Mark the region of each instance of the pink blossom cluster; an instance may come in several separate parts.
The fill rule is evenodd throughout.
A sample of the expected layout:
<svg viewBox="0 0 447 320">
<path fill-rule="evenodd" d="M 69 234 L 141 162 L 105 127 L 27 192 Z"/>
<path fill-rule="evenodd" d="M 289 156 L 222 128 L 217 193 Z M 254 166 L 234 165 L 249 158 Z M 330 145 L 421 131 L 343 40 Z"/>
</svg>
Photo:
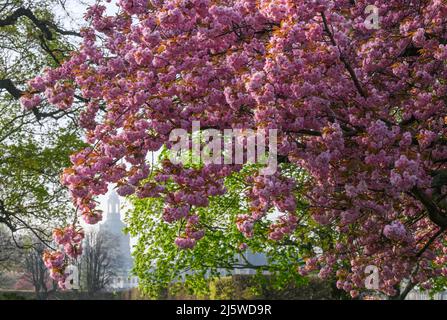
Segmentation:
<svg viewBox="0 0 447 320">
<path fill-rule="evenodd" d="M 419 177 L 424 177 L 424 173 L 420 172 L 419 164 L 417 161 L 408 159 L 405 155 L 401 155 L 400 157 L 394 164 L 395 169 L 391 171 L 390 180 L 391 184 L 399 190 L 405 191 L 417 186 L 420 182 L 421 179 L 423 184 L 424 180 Z"/>
<path fill-rule="evenodd" d="M 78 258 L 82 253 L 82 242 L 84 238 L 84 231 L 81 229 L 74 226 L 69 226 L 63 229 L 55 229 L 53 232 L 53 238 L 56 244 L 63 246 L 65 253 L 70 257 L 74 259 Z"/>
<path fill-rule="evenodd" d="M 55 229 L 53 232 L 53 238 L 55 242 L 62 250 L 52 251 L 45 251 L 43 257 L 44 263 L 50 272 L 50 277 L 56 281 L 60 289 L 65 289 L 65 283 L 68 275 L 66 271 L 67 262 L 69 258 L 76 259 L 82 255 L 82 242 L 84 238 L 84 232 L 81 227 L 76 227 L 74 224 L 61 229 Z"/>
<path fill-rule="evenodd" d="M 278 173 L 271 176 L 263 176 L 249 177 L 248 182 L 254 186 L 248 191 L 248 197 L 252 200 L 251 204 L 254 209 L 252 213 L 254 219 L 257 220 L 263 216 L 272 206 L 283 212 L 288 212 L 292 214 L 295 212 L 296 206 L 295 198 L 293 195 L 293 191 L 295 187 L 295 182 L 291 179 L 281 177 Z"/>
<path fill-rule="evenodd" d="M 395 241 L 405 241 L 408 235 L 405 226 L 399 221 L 394 221 L 390 224 L 385 226 L 383 232 L 384 235 L 389 239 Z"/>
<path fill-rule="evenodd" d="M 167 222 L 171 223 L 171 222 L 180 220 L 187 217 L 190 211 L 190 209 L 189 205 L 183 205 L 185 206 L 177 207 L 166 207 L 164 210 L 163 219 Z"/>
<path fill-rule="evenodd" d="M 196 215 L 192 215 L 188 217 L 185 229 L 182 235 L 178 236 L 175 240 L 175 244 L 182 249 L 190 249 L 194 248 L 197 242 L 198 241 L 203 238 L 205 234 L 205 230 L 200 228 L 199 221 L 199 217 Z"/>
<path fill-rule="evenodd" d="M 32 109 L 36 107 L 41 103 L 42 99 L 40 96 L 41 95 L 34 94 L 36 95 L 23 95 L 20 99 L 20 101 L 22 105 L 25 109 Z"/>
<path fill-rule="evenodd" d="M 292 234 L 296 227 L 298 222 L 295 215 L 296 203 L 293 193 L 295 182 L 291 179 L 286 179 L 276 174 L 271 176 L 263 176 L 249 177 L 248 181 L 253 187 L 247 193 L 248 197 L 251 201 L 251 210 L 250 214 L 242 214 L 238 215 L 236 222 L 239 231 L 249 238 L 253 236 L 253 230 L 256 222 L 266 217 L 271 208 L 275 208 L 284 214 L 277 221 L 271 224 L 269 236 L 270 240 L 280 240 L 285 236 Z"/>
<path fill-rule="evenodd" d="M 45 266 L 49 269 L 50 273 L 50 277 L 57 282 L 60 288 L 64 288 L 66 279 L 65 268 L 66 266 L 65 255 L 63 252 L 57 251 L 51 252 L 45 251 L 43 258 Z"/>
<path fill-rule="evenodd" d="M 287 215 L 280 217 L 279 221 L 278 221 L 270 226 L 271 231 L 270 231 L 269 235 L 269 239 L 279 241 L 277 240 L 281 240 L 286 236 L 292 234 L 295 229 L 297 226 L 297 217 L 293 215 Z"/>
<path fill-rule="evenodd" d="M 241 214 L 237 216 L 236 224 L 238 229 L 245 237 L 250 238 L 253 236 L 254 222 L 252 217 L 246 214 Z"/>
</svg>

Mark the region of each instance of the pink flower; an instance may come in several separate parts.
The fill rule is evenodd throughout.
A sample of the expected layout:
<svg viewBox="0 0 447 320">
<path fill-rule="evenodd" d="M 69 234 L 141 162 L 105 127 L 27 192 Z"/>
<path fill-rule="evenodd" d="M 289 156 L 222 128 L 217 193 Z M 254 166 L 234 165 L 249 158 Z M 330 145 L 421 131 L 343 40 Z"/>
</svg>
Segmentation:
<svg viewBox="0 0 447 320">
<path fill-rule="evenodd" d="M 32 109 L 36 107 L 41 103 L 42 99 L 39 94 L 35 94 L 33 95 L 23 95 L 20 99 L 20 101 L 22 105 L 25 109 Z"/>
<path fill-rule="evenodd" d="M 75 259 L 80 256 L 82 255 L 82 248 L 81 244 L 68 243 L 64 245 L 64 250 L 67 255 L 72 258 Z"/>
<path fill-rule="evenodd" d="M 257 72 L 253 74 L 250 80 L 247 85 L 247 90 L 252 91 L 254 91 L 260 88 L 263 84 L 263 82 L 265 77 L 265 73 L 263 72 Z"/>
<path fill-rule="evenodd" d="M 184 206 L 176 207 L 166 207 L 164 210 L 163 219 L 168 222 L 178 221 L 179 220 L 186 217 L 189 213 L 190 209 L 190 205 L 182 205 Z"/>
<path fill-rule="evenodd" d="M 395 221 L 390 224 L 385 226 L 383 230 L 383 234 L 389 239 L 395 241 L 400 241 L 405 240 L 407 236 L 407 232 L 405 226 L 399 221 Z"/>
<path fill-rule="evenodd" d="M 98 210 L 94 211 L 88 211 L 82 214 L 83 220 L 88 224 L 92 225 L 96 224 L 102 220 L 102 212 Z"/>
<path fill-rule="evenodd" d="M 28 82 L 28 85 L 33 89 L 39 92 L 43 92 L 44 91 L 46 87 L 44 78 L 40 76 L 38 76 Z"/>
<path fill-rule="evenodd" d="M 63 265 L 65 261 L 65 254 L 59 251 L 49 252 L 50 251 L 45 251 L 43 257 L 44 263 L 46 267 L 50 269 L 54 269 L 61 268 Z"/>
<path fill-rule="evenodd" d="M 118 3 L 119 6 L 124 9 L 127 13 L 132 14 L 138 14 L 146 12 L 148 8 L 148 0 L 119 0 Z"/>
<path fill-rule="evenodd" d="M 50 270 L 50 277 L 54 280 L 61 284 L 64 283 L 66 278 L 64 273 L 62 269 L 53 268 L 51 269 Z"/>
<path fill-rule="evenodd" d="M 254 235 L 253 234 L 254 223 L 249 216 L 244 214 L 245 215 L 238 215 L 236 224 L 239 231 L 243 233 L 245 237 L 250 238 Z"/>
<path fill-rule="evenodd" d="M 175 243 L 179 248 L 184 249 L 190 249 L 194 247 L 196 243 L 196 240 L 191 238 L 178 237 L 175 239 Z"/>
<path fill-rule="evenodd" d="M 423 47 L 425 43 L 425 30 L 422 28 L 418 28 L 416 32 L 414 34 L 412 38 L 413 41 L 416 47 Z"/>
<path fill-rule="evenodd" d="M 116 190 L 119 196 L 125 197 L 133 194 L 134 192 L 135 194 L 135 187 L 134 187 L 130 185 L 125 185 L 120 187 Z"/>
</svg>

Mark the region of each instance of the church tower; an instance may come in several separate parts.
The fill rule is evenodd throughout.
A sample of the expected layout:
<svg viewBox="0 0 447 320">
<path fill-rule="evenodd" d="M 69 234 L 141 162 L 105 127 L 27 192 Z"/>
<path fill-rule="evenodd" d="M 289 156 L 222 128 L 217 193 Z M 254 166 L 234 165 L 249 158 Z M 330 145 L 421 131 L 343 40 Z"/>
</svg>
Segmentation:
<svg viewBox="0 0 447 320">
<path fill-rule="evenodd" d="M 125 224 L 121 221 L 120 208 L 120 201 L 119 197 L 114 190 L 107 201 L 107 213 L 104 221 L 99 227 L 99 231 L 110 234 L 117 241 L 116 248 L 119 253 L 119 261 L 118 262 L 119 268 L 123 274 L 128 274 L 133 265 L 130 248 L 130 236 L 124 233 Z"/>
<path fill-rule="evenodd" d="M 108 208 L 107 209 L 107 213 L 108 217 L 107 218 L 115 219 L 119 219 L 120 221 L 120 202 L 119 197 L 115 191 L 113 191 L 109 197 L 107 204 Z"/>
</svg>

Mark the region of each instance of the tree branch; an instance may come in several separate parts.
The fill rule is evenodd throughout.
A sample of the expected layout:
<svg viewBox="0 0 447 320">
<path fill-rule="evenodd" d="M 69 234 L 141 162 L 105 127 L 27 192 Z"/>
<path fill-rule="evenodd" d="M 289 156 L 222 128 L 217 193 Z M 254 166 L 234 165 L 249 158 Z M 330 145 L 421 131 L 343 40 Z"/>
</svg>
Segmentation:
<svg viewBox="0 0 447 320">
<path fill-rule="evenodd" d="M 0 89 L 4 89 L 9 93 L 16 99 L 18 99 L 23 95 L 23 91 L 22 91 L 15 86 L 13 82 L 9 79 L 0 79 Z"/>
<path fill-rule="evenodd" d="M 441 212 L 441 211 L 432 200 L 427 197 L 423 192 L 417 188 L 416 187 L 411 190 L 411 194 L 424 205 L 427 210 L 430 220 L 437 225 L 443 230 L 447 229 L 447 216 Z"/>
<path fill-rule="evenodd" d="M 5 18 L 4 19 L 0 19 L 0 27 L 11 26 L 9 25 L 14 25 L 20 17 L 24 17 L 24 16 L 31 20 L 36 26 L 38 28 L 39 28 L 48 40 L 52 40 L 53 39 L 53 35 L 51 31 L 48 27 L 47 23 L 37 18 L 31 10 L 26 8 L 20 7 L 11 14 Z"/>
<path fill-rule="evenodd" d="M 54 23 L 50 21 L 42 20 L 36 17 L 34 13 L 30 9 L 21 7 L 15 11 L 5 18 L 0 20 L 0 27 L 3 27 L 13 25 L 17 22 L 20 17 L 26 17 L 32 21 L 37 28 L 41 30 L 47 40 L 53 40 L 54 38 L 53 32 L 50 30 L 53 29 L 57 33 L 62 35 L 71 36 L 82 37 L 80 33 L 75 31 L 67 30 L 63 29 L 59 27 Z"/>
</svg>

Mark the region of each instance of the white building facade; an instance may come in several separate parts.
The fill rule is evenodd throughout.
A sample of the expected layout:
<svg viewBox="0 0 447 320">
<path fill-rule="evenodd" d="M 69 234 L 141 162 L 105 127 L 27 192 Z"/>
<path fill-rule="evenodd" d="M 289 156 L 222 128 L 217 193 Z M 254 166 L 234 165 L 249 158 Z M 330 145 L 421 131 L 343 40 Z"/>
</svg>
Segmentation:
<svg viewBox="0 0 447 320">
<path fill-rule="evenodd" d="M 109 234 L 116 243 L 114 246 L 117 252 L 116 256 L 118 261 L 114 261 L 114 265 L 116 265 L 116 274 L 106 289 L 108 291 L 114 291 L 125 290 L 139 286 L 137 277 L 131 276 L 131 270 L 133 266 L 133 260 L 131 255 L 130 238 L 129 234 L 124 232 L 125 224 L 122 222 L 120 213 L 121 209 L 120 199 L 116 192 L 113 191 L 107 202 L 107 213 L 104 222 L 99 225 L 99 232 Z"/>
</svg>

